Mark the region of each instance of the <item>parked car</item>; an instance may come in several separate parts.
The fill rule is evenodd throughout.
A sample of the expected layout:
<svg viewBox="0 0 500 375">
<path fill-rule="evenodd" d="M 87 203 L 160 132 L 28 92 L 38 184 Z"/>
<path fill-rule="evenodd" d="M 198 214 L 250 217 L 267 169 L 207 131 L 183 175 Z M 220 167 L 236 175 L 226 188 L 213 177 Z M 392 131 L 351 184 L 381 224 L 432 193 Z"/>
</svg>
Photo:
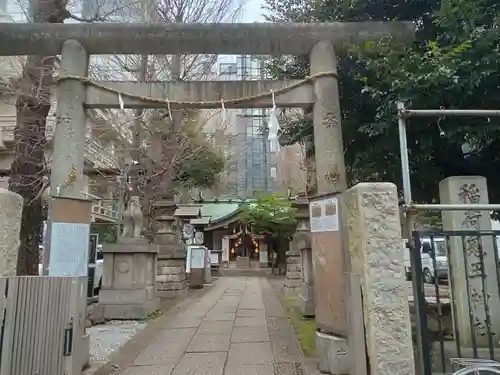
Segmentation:
<svg viewBox="0 0 500 375">
<path fill-rule="evenodd" d="M 440 280 L 448 278 L 448 259 L 446 252 L 445 237 L 433 237 L 431 243 L 431 238 L 421 238 L 421 243 L 420 254 L 422 265 L 423 279 L 425 283 L 434 283 L 434 278 L 436 277 Z M 411 269 L 410 252 L 407 246 L 407 241 L 403 240 L 404 252 L 404 262 L 406 279 L 411 280 L 412 271 Z M 434 248 L 434 252 L 436 269 L 434 267 L 433 255 L 432 252 Z"/>
<path fill-rule="evenodd" d="M 431 237 L 421 237 L 421 244 L 420 252 L 422 265 L 423 279 L 425 283 L 434 283 L 434 277 L 436 276 L 438 280 L 448 279 L 448 260 L 446 242 L 445 237 L 433 237 L 431 242 Z M 404 248 L 404 262 L 406 279 L 411 280 L 412 271 L 411 269 L 410 252 L 406 245 L 406 240 L 403 240 L 402 245 Z M 498 259 L 500 259 L 500 236 L 495 236 Z M 436 270 L 436 275 L 434 272 L 434 266 L 432 254 L 433 248 L 435 252 Z"/>
<path fill-rule="evenodd" d="M 94 277 L 93 284 L 94 290 L 94 294 L 97 294 L 100 289 L 102 285 L 103 265 L 103 260 L 102 245 L 97 245 L 97 257 L 95 265 L 90 265 L 90 267 L 95 267 Z M 39 270 L 39 275 L 43 275 L 43 246 L 39 245 L 40 254 L 39 267 L 38 272 Z"/>
</svg>

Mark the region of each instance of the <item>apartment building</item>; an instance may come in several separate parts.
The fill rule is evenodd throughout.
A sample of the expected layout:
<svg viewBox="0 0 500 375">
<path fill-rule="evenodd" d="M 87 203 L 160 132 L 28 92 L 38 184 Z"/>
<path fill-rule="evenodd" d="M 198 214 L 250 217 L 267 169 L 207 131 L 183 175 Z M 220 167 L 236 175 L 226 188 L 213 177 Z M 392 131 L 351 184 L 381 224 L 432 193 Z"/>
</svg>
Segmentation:
<svg viewBox="0 0 500 375">
<path fill-rule="evenodd" d="M 276 192 L 277 169 L 275 160 L 276 156 L 276 143 L 269 141 L 268 121 L 269 111 L 264 109 L 256 108 L 227 110 L 224 116 L 219 111 L 209 119 L 205 127 L 207 132 L 219 133 L 219 137 L 214 137 L 214 144 L 219 148 L 223 149 L 228 159 L 224 174 L 223 189 L 215 192 L 207 192 L 208 195 L 216 195 L 220 197 L 241 198 L 249 198 L 260 192 Z M 211 80 L 256 80 L 265 79 L 264 60 L 258 57 L 244 55 L 242 56 L 220 56 L 216 65 L 209 76 Z"/>
</svg>

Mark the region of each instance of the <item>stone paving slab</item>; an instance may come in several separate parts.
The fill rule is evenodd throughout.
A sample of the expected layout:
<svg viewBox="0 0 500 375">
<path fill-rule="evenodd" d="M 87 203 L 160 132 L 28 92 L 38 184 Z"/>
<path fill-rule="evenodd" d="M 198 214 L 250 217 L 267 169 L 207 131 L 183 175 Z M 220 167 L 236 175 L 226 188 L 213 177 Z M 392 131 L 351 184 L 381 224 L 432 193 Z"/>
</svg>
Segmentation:
<svg viewBox="0 0 500 375">
<path fill-rule="evenodd" d="M 247 343 L 232 343 L 229 351 L 228 358 L 228 363 L 233 364 L 246 364 L 250 365 L 259 364 L 269 363 L 274 364 L 274 358 L 271 343 L 269 342 L 259 342 L 251 343 L 245 342 Z"/>
<path fill-rule="evenodd" d="M 267 326 L 263 326 L 259 327 L 234 327 L 232 332 L 231 339 L 232 343 L 257 342 L 266 342 L 270 341 L 269 331 Z"/>
<path fill-rule="evenodd" d="M 222 312 L 217 311 L 213 312 L 209 312 L 205 317 L 204 321 L 234 321 L 236 314 L 235 312 Z"/>
<path fill-rule="evenodd" d="M 160 333 L 138 356 L 134 361 L 134 365 L 162 365 L 176 363 L 183 355 L 197 329 L 185 329 L 167 330 Z"/>
<path fill-rule="evenodd" d="M 209 334 L 197 333 L 192 339 L 187 349 L 187 352 L 228 352 L 230 345 L 230 334 Z"/>
<path fill-rule="evenodd" d="M 133 365 L 123 371 L 120 375 L 294 375 L 302 359 L 302 353 L 295 334 L 283 308 L 274 294 L 266 279 L 257 277 L 223 277 L 218 279 L 207 293 L 193 302 L 183 311 L 169 320 L 155 338 L 136 358 Z"/>
<path fill-rule="evenodd" d="M 234 321 L 233 327 L 248 327 L 263 326 L 267 326 L 267 322 L 265 318 L 261 317 L 237 317 Z"/>
<path fill-rule="evenodd" d="M 223 375 L 224 367 L 226 360 L 227 352 L 219 352 L 217 353 L 186 353 L 174 369 L 171 375 Z"/>
<path fill-rule="evenodd" d="M 198 333 L 209 333 L 213 334 L 217 333 L 224 334 L 224 333 L 229 334 L 232 332 L 233 326 L 233 322 L 229 321 L 204 321 L 200 326 L 198 329 Z"/>
<path fill-rule="evenodd" d="M 208 313 L 213 314 L 221 314 L 232 313 L 236 314 L 238 309 L 238 306 L 219 306 L 219 305 L 215 307 Z"/>
<path fill-rule="evenodd" d="M 198 328 L 202 322 L 202 318 L 184 317 L 178 317 L 168 322 L 166 326 L 167 329 L 190 328 Z"/>
<path fill-rule="evenodd" d="M 228 364 L 225 369 L 224 375 L 274 375 L 275 373 L 274 364 L 267 363 L 265 364 L 254 364 L 250 365 L 232 364 Z"/>
<path fill-rule="evenodd" d="M 240 309 L 257 310 L 265 310 L 264 305 L 262 302 L 258 303 L 249 301 L 250 302 L 242 302 L 239 307 Z"/>
<path fill-rule="evenodd" d="M 124 371 L 121 375 L 170 375 L 175 366 L 175 364 L 164 366 L 131 366 Z"/>
<path fill-rule="evenodd" d="M 265 310 L 253 310 L 239 309 L 236 313 L 236 317 L 241 318 L 261 318 L 265 319 L 266 315 Z"/>
</svg>

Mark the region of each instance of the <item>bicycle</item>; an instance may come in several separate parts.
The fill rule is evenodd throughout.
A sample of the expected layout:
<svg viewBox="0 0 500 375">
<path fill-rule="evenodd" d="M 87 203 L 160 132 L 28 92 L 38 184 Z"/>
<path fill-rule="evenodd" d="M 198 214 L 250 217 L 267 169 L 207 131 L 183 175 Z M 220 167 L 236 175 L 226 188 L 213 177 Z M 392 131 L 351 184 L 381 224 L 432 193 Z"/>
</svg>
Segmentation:
<svg viewBox="0 0 500 375">
<path fill-rule="evenodd" d="M 455 358 L 450 360 L 451 363 L 462 367 L 457 371 L 452 374 L 454 375 L 500 375 L 500 363 L 492 360 L 473 359 L 463 358 Z"/>
</svg>

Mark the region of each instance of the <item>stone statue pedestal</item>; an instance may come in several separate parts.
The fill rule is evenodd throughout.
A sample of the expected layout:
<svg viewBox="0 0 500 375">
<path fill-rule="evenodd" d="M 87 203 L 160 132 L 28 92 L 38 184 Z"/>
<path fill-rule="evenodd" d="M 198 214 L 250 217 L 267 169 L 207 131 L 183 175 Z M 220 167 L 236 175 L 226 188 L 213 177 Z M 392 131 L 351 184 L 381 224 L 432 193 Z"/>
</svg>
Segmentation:
<svg viewBox="0 0 500 375">
<path fill-rule="evenodd" d="M 116 244 L 108 244 L 103 246 L 104 260 L 104 267 L 102 285 L 99 295 L 99 304 L 103 309 L 105 319 L 144 319 L 159 308 L 159 300 L 155 294 L 155 275 L 158 250 L 158 245 L 150 244 L 146 239 L 138 238 L 120 238 Z"/>
</svg>

